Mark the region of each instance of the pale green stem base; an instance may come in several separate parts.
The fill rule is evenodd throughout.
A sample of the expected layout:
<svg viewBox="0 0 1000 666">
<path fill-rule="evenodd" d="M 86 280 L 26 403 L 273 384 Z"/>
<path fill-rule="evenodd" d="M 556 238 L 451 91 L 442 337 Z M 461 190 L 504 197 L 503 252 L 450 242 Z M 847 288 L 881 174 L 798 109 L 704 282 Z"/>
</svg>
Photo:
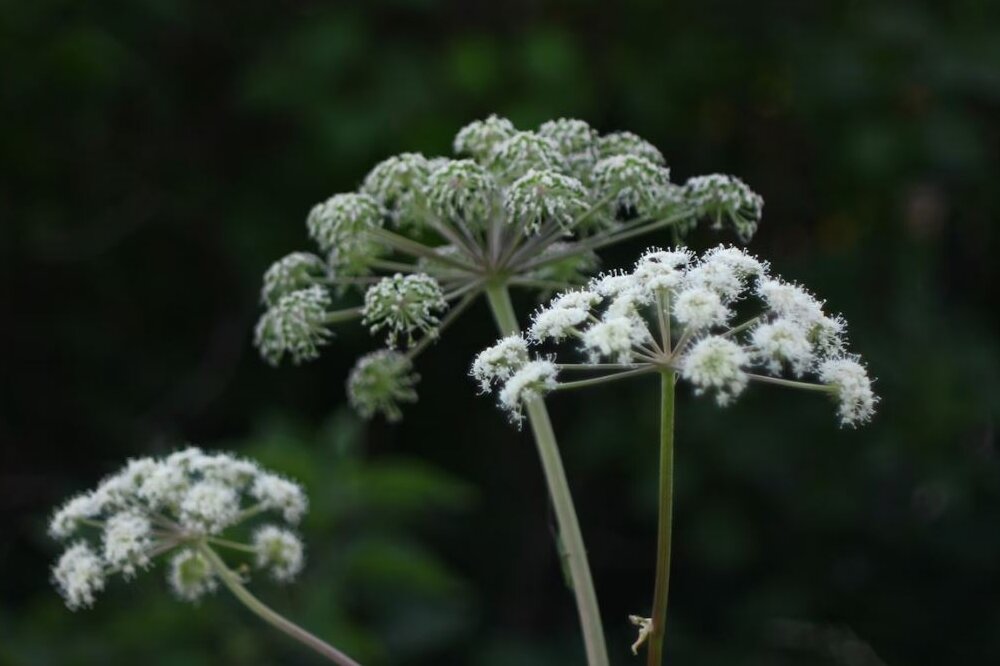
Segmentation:
<svg viewBox="0 0 1000 666">
<path fill-rule="evenodd" d="M 558 526 L 559 533 L 574 592 L 583 635 L 588 665 L 593 666 L 607 666 L 609 663 L 598 603 L 581 532 L 570 490 L 560 456 L 556 439 L 546 407 L 541 399 L 526 402 L 526 411 L 540 457 Z M 511 335 L 519 332 L 519 327 L 507 287 L 503 284 L 493 284 L 487 287 L 488 300 L 502 335 Z"/>
<path fill-rule="evenodd" d="M 673 467 L 675 376 L 674 371 L 668 371 L 661 374 L 661 424 L 659 478 L 659 506 L 657 555 L 652 614 L 652 629 L 648 639 L 647 658 L 647 666 L 661 666 L 667 613 L 669 586 L 673 500 Z"/>
<path fill-rule="evenodd" d="M 216 573 L 230 592 L 251 611 L 273 626 L 316 652 L 330 661 L 341 666 L 360 666 L 356 661 L 319 638 L 285 618 L 257 599 L 243 584 L 238 574 L 231 570 L 212 548 L 202 542 L 197 549 L 208 559 Z"/>
</svg>

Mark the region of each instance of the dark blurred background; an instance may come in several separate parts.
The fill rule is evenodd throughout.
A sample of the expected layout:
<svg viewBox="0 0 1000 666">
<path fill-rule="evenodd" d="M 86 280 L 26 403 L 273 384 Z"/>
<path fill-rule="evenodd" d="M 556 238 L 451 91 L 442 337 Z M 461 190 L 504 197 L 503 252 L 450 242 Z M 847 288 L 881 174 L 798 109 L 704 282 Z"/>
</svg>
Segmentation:
<svg viewBox="0 0 1000 666">
<path fill-rule="evenodd" d="M 162 452 L 189 441 L 252 455 L 304 481 L 314 504 L 304 529 L 310 560 L 302 582 L 287 588 L 255 585 L 264 600 L 370 664 L 581 664 L 582 654 L 571 596 L 561 582 L 544 487 L 530 437 L 515 431 L 463 375 L 473 353 L 496 337 L 485 308 L 477 309 L 421 361 L 421 402 L 398 427 L 360 423 L 344 406 L 343 380 L 356 355 L 375 346 L 358 328 L 345 327 L 320 361 L 301 368 L 268 369 L 250 346 L 261 273 L 278 256 L 308 246 L 303 221 L 309 206 L 335 192 L 352 190 L 375 162 L 400 151 L 446 154 L 459 126 L 496 111 L 526 129 L 559 115 L 583 118 L 602 131 L 631 129 L 662 148 L 677 180 L 712 170 L 738 174 L 766 197 L 765 219 L 751 247 L 785 276 L 809 285 L 849 320 L 854 349 L 867 359 L 883 399 L 876 421 L 858 431 L 837 429 L 832 405 L 814 396 L 756 387 L 725 412 L 684 390 L 679 404 L 678 489 L 668 662 L 677 664 L 897 666 L 1000 663 L 1000 471 L 996 433 L 1000 388 L 997 210 L 1000 197 L 1000 3 L 705 1 L 695 7 L 653 2 L 489 3 L 418 0 L 381 3 L 8 0 L 0 3 L 0 252 L 3 360 L 0 411 L 0 563 L 0 664 L 313 664 L 317 659 L 261 624 L 223 593 L 192 607 L 169 598 L 161 567 L 127 585 L 115 580 L 93 610 L 69 613 L 48 583 L 48 567 L 59 551 L 44 533 L 50 509 L 133 456 Z M 591 556 L 615 664 L 633 663 L 626 614 L 647 612 L 654 561 L 657 383 L 641 381 L 550 400 Z M 650 238 L 604 254 L 607 267 L 629 264 Z M 697 248 L 717 241 L 707 230 L 690 239 Z"/>
</svg>

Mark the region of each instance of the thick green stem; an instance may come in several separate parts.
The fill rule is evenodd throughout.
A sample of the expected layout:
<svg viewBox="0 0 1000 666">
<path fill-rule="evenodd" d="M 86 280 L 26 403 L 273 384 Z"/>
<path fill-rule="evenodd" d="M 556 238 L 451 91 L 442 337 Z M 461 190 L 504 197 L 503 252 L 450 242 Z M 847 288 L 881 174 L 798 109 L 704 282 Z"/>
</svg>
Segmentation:
<svg viewBox="0 0 1000 666">
<path fill-rule="evenodd" d="M 525 406 L 538 451 L 559 529 L 559 534 L 571 578 L 582 630 L 584 647 L 587 652 L 587 663 L 591 666 L 608 666 L 608 649 L 604 642 L 604 630 L 601 625 L 601 612 L 597 605 L 597 598 L 580 527 L 566 477 L 549 414 L 542 400 L 531 400 Z M 486 288 L 486 295 L 498 327 L 503 335 L 512 335 L 521 331 L 506 285 L 493 283 Z"/>
<path fill-rule="evenodd" d="M 207 559 L 224 584 L 240 602 L 244 604 L 248 609 L 273 626 L 316 652 L 330 661 L 341 666 L 360 666 L 357 662 L 316 636 L 288 620 L 257 599 L 242 583 L 238 575 L 229 568 L 213 549 L 202 542 L 197 548 Z"/>
<path fill-rule="evenodd" d="M 660 447 L 658 540 L 652 614 L 652 629 L 649 636 L 647 652 L 647 666 L 660 666 L 662 662 L 662 654 L 668 603 L 673 502 L 673 463 L 675 375 L 673 371 L 666 371 L 661 374 L 661 424 Z"/>
<path fill-rule="evenodd" d="M 593 666 L 607 666 L 609 662 L 596 594 L 577 516 L 550 419 L 544 402 L 540 398 L 526 402 L 526 410 L 539 454 L 558 525 L 558 529 L 571 579 L 582 630 L 588 665 Z M 487 297 L 499 329 L 503 335 L 517 334 L 520 330 L 507 287 L 502 282 L 487 286 Z"/>
</svg>

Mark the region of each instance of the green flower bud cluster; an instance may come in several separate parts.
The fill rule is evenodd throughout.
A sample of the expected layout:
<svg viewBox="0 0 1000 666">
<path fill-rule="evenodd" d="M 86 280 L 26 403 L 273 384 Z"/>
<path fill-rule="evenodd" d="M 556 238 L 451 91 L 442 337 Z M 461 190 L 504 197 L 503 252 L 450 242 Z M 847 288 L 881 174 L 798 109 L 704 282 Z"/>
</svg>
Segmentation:
<svg viewBox="0 0 1000 666">
<path fill-rule="evenodd" d="M 362 323 L 368 325 L 372 334 L 386 330 L 386 344 L 394 347 L 405 334 L 407 344 L 413 343 L 415 333 L 436 337 L 439 320 L 436 314 L 445 310 L 448 306 L 441 288 L 437 281 L 425 274 L 397 275 L 384 278 L 366 292 Z"/>
<path fill-rule="evenodd" d="M 381 350 L 366 355 L 360 358 L 351 372 L 347 382 L 347 390 L 349 402 L 362 417 L 371 418 L 377 413 L 382 414 L 390 423 L 402 419 L 401 403 L 413 403 L 418 400 L 415 388 L 420 376 L 413 372 L 412 361 L 405 355 L 392 350 Z"/>
</svg>

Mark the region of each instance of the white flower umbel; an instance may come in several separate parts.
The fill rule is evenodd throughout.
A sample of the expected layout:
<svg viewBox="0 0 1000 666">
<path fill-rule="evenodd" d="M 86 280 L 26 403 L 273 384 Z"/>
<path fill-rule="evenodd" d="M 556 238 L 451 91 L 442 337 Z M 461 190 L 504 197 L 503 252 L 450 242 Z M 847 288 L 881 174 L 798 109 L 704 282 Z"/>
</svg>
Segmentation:
<svg viewBox="0 0 1000 666">
<path fill-rule="evenodd" d="M 679 379 L 691 386 L 696 395 L 711 395 L 720 406 L 731 404 L 753 381 L 819 392 L 836 399 L 841 424 L 852 425 L 870 420 L 876 401 L 866 369 L 855 358 L 844 355 L 844 320 L 824 313 L 823 304 L 803 289 L 769 275 L 768 265 L 739 248 L 720 246 L 697 255 L 684 248 L 647 250 L 630 272 L 614 271 L 594 279 L 584 290 L 566 290 L 535 314 L 527 341 L 518 337 L 517 372 L 501 374 L 487 372 L 499 345 L 482 352 L 472 370 L 484 390 L 500 384 L 498 403 L 519 425 L 526 399 L 529 414 L 541 404 L 535 400 L 551 392 L 590 387 L 647 374 L 660 376 L 660 465 L 657 564 L 650 616 L 630 616 L 640 630 L 632 652 L 646 644 L 650 664 L 661 664 L 667 607 L 673 503 L 673 483 L 675 391 Z M 736 194 L 727 195 L 710 183 L 693 188 L 707 198 L 703 205 L 721 216 L 720 210 L 745 224 L 747 203 L 732 204 L 731 198 L 739 199 L 741 187 L 724 181 Z M 542 346 L 567 340 L 577 343 L 585 358 L 561 363 L 555 355 L 532 359 L 527 344 Z M 749 311 L 749 318 L 733 324 L 737 312 Z M 582 379 L 559 380 L 571 373 L 584 373 Z M 787 371 L 797 379 L 781 376 Z"/>
<path fill-rule="evenodd" d="M 145 458 L 131 461 L 119 472 L 103 480 L 96 490 L 73 499 L 55 512 L 50 523 L 50 534 L 61 540 L 89 533 L 101 546 L 93 550 L 82 540 L 76 541 L 54 570 L 54 575 L 69 605 L 76 607 L 92 603 L 94 593 L 102 589 L 104 577 L 117 573 L 128 579 L 150 566 L 155 558 L 174 550 L 185 549 L 190 554 L 176 561 L 169 575 L 172 585 L 182 598 L 194 598 L 199 586 L 179 583 L 200 578 L 188 572 L 178 579 L 180 564 L 197 554 L 202 545 L 219 544 L 226 548 L 233 543 L 221 537 L 225 531 L 263 512 L 273 511 L 289 522 L 299 522 L 307 506 L 304 492 L 298 484 L 261 469 L 256 463 L 225 453 L 207 453 L 193 446 L 159 459 Z M 198 565 L 187 563 L 185 572 Z"/>
<path fill-rule="evenodd" d="M 712 394 L 720 405 L 729 405 L 753 380 L 824 392 L 837 399 L 842 424 L 853 424 L 870 418 L 875 402 L 864 366 L 843 355 L 845 326 L 841 317 L 825 314 L 822 302 L 800 287 L 771 276 L 768 265 L 739 248 L 721 245 L 697 255 L 682 247 L 672 250 L 650 249 L 642 255 L 631 272 L 611 272 L 592 280 L 587 289 L 564 291 L 534 315 L 527 342 L 536 345 L 576 338 L 585 356 L 585 363 L 555 363 L 556 370 L 579 372 L 596 371 L 600 376 L 560 383 L 554 390 L 574 388 L 650 372 L 672 372 L 692 385 L 696 394 Z M 740 311 L 751 308 L 751 316 L 741 323 L 732 323 L 739 304 Z M 484 390 L 508 377 L 494 375 L 479 383 Z M 527 365 L 530 358 L 523 347 L 519 349 L 518 364 Z M 481 377 L 483 361 L 479 359 L 473 375 Z M 496 347 L 481 353 L 481 358 L 490 358 Z M 811 376 L 818 382 L 797 381 Z M 787 370 L 796 380 L 782 377 Z"/>
<path fill-rule="evenodd" d="M 358 666 L 351 658 L 265 606 L 246 587 L 244 577 L 228 565 L 217 549 L 237 555 L 269 573 L 276 582 L 289 582 L 302 572 L 305 548 L 296 533 L 279 525 L 270 524 L 255 529 L 250 544 L 226 538 L 225 532 L 269 512 L 289 523 L 298 523 L 308 507 L 305 493 L 297 483 L 261 469 L 256 463 L 225 453 L 207 453 L 193 446 L 159 459 L 145 458 L 129 461 L 119 472 L 103 480 L 96 490 L 73 498 L 54 513 L 48 531 L 60 541 L 76 537 L 52 568 L 53 582 L 71 610 L 92 606 L 110 576 L 119 573 L 128 581 L 163 557 L 170 557 L 165 578 L 177 599 L 195 603 L 223 584 L 248 608 L 268 623 L 341 666 Z"/>
</svg>

